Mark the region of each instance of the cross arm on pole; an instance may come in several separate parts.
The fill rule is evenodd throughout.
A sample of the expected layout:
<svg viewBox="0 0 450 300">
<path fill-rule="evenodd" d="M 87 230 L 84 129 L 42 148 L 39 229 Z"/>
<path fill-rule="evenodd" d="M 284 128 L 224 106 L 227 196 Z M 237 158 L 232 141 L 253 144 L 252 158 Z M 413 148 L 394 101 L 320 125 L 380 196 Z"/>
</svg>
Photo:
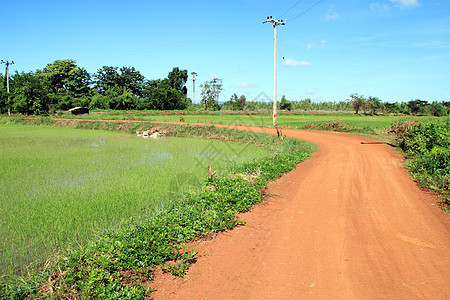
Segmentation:
<svg viewBox="0 0 450 300">
<path fill-rule="evenodd" d="M 274 32 L 274 86 L 273 107 L 273 126 L 277 128 L 277 26 L 281 25 L 285 25 L 285 22 L 282 20 L 276 20 L 271 16 L 267 16 L 267 18 L 263 23 L 263 24 L 268 22 L 273 24 Z"/>
</svg>

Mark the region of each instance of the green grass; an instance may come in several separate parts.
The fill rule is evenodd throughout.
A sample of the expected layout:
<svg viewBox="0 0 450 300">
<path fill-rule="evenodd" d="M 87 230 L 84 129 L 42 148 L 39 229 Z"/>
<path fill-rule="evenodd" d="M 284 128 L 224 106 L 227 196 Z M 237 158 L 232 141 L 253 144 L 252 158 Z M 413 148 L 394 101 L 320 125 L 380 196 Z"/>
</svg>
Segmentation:
<svg viewBox="0 0 450 300">
<path fill-rule="evenodd" d="M 0 125 L 0 185 L 2 192 L 0 196 L 0 274 L 23 274 L 28 266 L 31 270 L 38 264 L 42 264 L 48 256 L 70 244 L 87 242 L 94 234 L 99 234 L 107 228 L 116 228 L 130 217 L 139 215 L 160 205 L 167 200 L 188 189 L 200 187 L 207 172 L 207 165 L 212 165 L 214 170 L 222 172 L 233 162 L 240 163 L 267 155 L 268 151 L 254 145 L 194 138 L 181 138 L 169 137 L 157 140 L 139 138 L 134 135 L 102 131 L 75 130 L 55 127 L 11 125 Z"/>
<path fill-rule="evenodd" d="M 212 138 L 223 138 L 229 140 L 238 140 L 261 144 L 271 149 L 271 154 L 261 159 L 257 159 L 229 169 L 228 174 L 224 173 L 204 182 L 203 188 L 196 192 L 187 193 L 176 201 L 170 201 L 159 210 L 146 215 L 142 219 L 125 224 L 115 231 L 101 236 L 85 246 L 70 252 L 45 278 L 50 278 L 44 286 L 34 283 L 17 285 L 5 283 L 3 287 L 4 295 L 19 297 L 35 295 L 42 296 L 40 292 L 44 291 L 44 295 L 56 298 L 99 299 L 148 299 L 152 294 L 145 283 L 152 279 L 155 266 L 160 265 L 163 270 L 172 272 L 174 275 L 183 276 L 191 263 L 195 262 L 195 250 L 185 248 L 184 243 L 224 230 L 230 229 L 244 222 L 237 220 L 236 213 L 249 210 L 254 204 L 262 199 L 266 184 L 292 169 L 317 148 L 307 143 L 292 139 L 261 134 L 245 133 L 212 127 L 197 128 L 183 125 L 181 129 L 174 129 L 175 134 L 180 135 L 191 134 L 196 136 L 200 134 Z"/>
<path fill-rule="evenodd" d="M 240 125 L 261 126 L 272 127 L 272 117 L 270 111 L 265 114 L 249 112 L 232 112 L 228 111 L 210 112 L 166 112 L 162 113 L 154 111 L 105 111 L 94 111 L 89 115 L 82 116 L 79 118 L 100 119 L 125 120 L 131 119 L 136 120 L 178 122 L 182 119 L 189 123 L 233 124 Z M 436 117 L 385 116 L 373 116 L 357 115 L 353 113 L 316 113 L 294 112 L 295 113 L 280 112 L 277 119 L 277 123 L 279 127 L 288 128 L 296 128 L 301 129 L 305 128 L 305 124 L 319 124 L 332 122 L 338 120 L 343 121 L 359 132 L 366 132 L 377 131 L 388 128 L 395 121 L 404 121 L 408 119 L 416 119 L 425 122 L 436 119 Z M 66 113 L 63 117 L 72 117 Z"/>
<path fill-rule="evenodd" d="M 165 270 L 181 276 L 185 273 L 190 264 L 195 261 L 195 251 L 184 248 L 184 243 L 219 231 L 226 230 L 243 223 L 237 219 L 236 213 L 247 211 L 258 201 L 262 199 L 267 182 L 275 179 L 293 168 L 318 148 L 310 144 L 292 139 L 255 133 L 216 128 L 212 126 L 201 127 L 168 125 L 160 128 L 169 131 L 172 136 L 197 136 L 228 141 L 239 141 L 245 143 L 241 149 L 230 151 L 240 158 L 246 150 L 253 151 L 248 145 L 261 145 L 270 150 L 269 154 L 246 162 L 237 163 L 215 175 L 213 179 L 203 180 L 200 188 L 184 191 L 182 196 L 173 198 L 152 209 L 147 209 L 137 218 L 132 218 L 96 236 L 89 238 L 89 242 L 70 248 L 54 259 L 46 266 L 23 277 L 0 278 L 0 298 L 17 299 L 33 298 L 78 299 L 148 299 L 152 294 L 145 283 L 152 279 L 154 269 L 158 264 Z M 90 124 L 71 122 L 55 122 L 48 119 L 32 119 L 9 118 L 3 123 L 13 123 L 17 122 L 63 126 L 91 128 L 104 128 L 95 122 Z M 106 125 L 108 130 L 122 130 L 129 132 L 131 128 L 138 128 L 149 124 L 127 123 L 125 127 L 118 123 Z M 208 143 L 208 150 L 201 153 L 213 153 L 212 143 Z M 223 155 L 215 155 L 215 160 L 227 160 Z M 236 143 L 225 142 L 227 148 Z"/>
</svg>

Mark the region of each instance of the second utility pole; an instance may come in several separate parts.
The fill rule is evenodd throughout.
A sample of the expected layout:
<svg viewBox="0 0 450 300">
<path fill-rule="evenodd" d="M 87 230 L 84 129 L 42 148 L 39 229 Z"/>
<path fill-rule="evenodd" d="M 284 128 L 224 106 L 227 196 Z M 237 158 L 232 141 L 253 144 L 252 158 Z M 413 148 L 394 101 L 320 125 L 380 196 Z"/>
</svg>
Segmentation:
<svg viewBox="0 0 450 300">
<path fill-rule="evenodd" d="M 1 64 L 5 63 L 6 65 L 6 71 L 5 71 L 7 87 L 8 106 L 9 106 L 9 65 L 15 64 L 13 60 L 12 62 L 1 60 Z M 8 107 L 8 115 L 10 115 L 10 108 Z"/>
<path fill-rule="evenodd" d="M 280 25 L 285 25 L 285 23 L 281 20 L 275 20 L 271 17 L 273 16 L 268 16 L 266 20 L 267 21 L 262 22 L 265 23 L 269 22 L 273 24 L 274 30 L 274 88 L 273 109 L 273 126 L 276 127 L 277 125 L 277 120 L 276 122 L 277 114 L 277 26 Z"/>
</svg>

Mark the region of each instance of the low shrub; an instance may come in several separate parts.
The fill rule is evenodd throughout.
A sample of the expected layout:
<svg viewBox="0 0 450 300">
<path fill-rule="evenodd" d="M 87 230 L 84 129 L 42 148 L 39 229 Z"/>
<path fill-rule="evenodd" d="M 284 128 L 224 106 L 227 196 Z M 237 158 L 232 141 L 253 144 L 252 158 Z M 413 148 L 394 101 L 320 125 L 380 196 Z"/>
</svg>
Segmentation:
<svg viewBox="0 0 450 300">
<path fill-rule="evenodd" d="M 308 129 L 326 130 L 329 131 L 341 131 L 346 132 L 355 131 L 355 128 L 353 128 L 348 124 L 343 121 L 339 120 L 335 120 L 330 122 L 317 124 L 311 123 L 305 123 L 305 128 Z"/>
<path fill-rule="evenodd" d="M 449 184 L 450 178 L 450 126 L 449 121 L 437 120 L 425 123 L 408 121 L 404 124 L 393 124 L 399 129 L 397 133 L 397 140 L 401 149 L 405 152 L 407 160 L 406 165 L 413 176 L 422 186 L 437 192 L 442 195 L 442 201 L 444 205 L 450 206 L 450 188 Z"/>
</svg>

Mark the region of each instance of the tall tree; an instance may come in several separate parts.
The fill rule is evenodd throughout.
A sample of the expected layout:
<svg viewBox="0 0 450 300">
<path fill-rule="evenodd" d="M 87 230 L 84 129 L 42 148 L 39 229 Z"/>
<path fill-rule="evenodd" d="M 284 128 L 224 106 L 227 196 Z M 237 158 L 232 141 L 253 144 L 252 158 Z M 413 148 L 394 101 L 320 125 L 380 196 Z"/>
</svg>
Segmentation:
<svg viewBox="0 0 450 300">
<path fill-rule="evenodd" d="M 235 92 L 230 98 L 230 100 L 224 103 L 223 106 L 224 107 L 227 109 L 233 110 L 234 111 L 243 110 L 246 104 L 246 97 L 243 95 L 242 94 L 239 98 Z"/>
<path fill-rule="evenodd" d="M 34 114 L 38 115 L 47 113 L 49 110 L 49 98 L 41 76 L 37 75 L 33 72 L 25 73 L 24 72 L 20 73 L 17 72 L 12 78 L 11 87 L 11 93 L 13 96 L 10 100 L 13 113 L 14 112 L 25 114 Z"/>
<path fill-rule="evenodd" d="M 75 60 L 67 59 L 65 60 L 57 60 L 51 64 L 49 64 L 44 68 L 42 72 L 45 76 L 46 82 L 50 91 L 55 94 L 60 95 L 69 95 L 73 97 L 80 97 L 88 94 L 90 90 L 91 78 L 89 73 L 83 68 L 78 67 Z"/>
<path fill-rule="evenodd" d="M 210 109 L 218 110 L 219 108 L 218 102 L 220 93 L 223 89 L 222 79 L 215 78 L 210 81 L 205 81 L 203 85 L 202 83 L 199 88 L 202 88 L 201 96 L 202 94 L 202 100 L 205 106 L 205 110 Z"/>
<path fill-rule="evenodd" d="M 173 88 L 182 91 L 186 96 L 187 92 L 186 83 L 188 78 L 188 74 L 187 70 L 181 70 L 177 67 L 174 67 L 172 71 L 168 74 L 169 85 Z"/>
<path fill-rule="evenodd" d="M 103 95 L 104 95 L 106 91 L 112 89 L 116 87 L 119 87 L 119 75 L 117 71 L 118 67 L 104 66 L 98 70 L 93 76 L 95 80 L 95 87 L 98 92 Z"/>
<path fill-rule="evenodd" d="M 281 100 L 280 103 L 280 109 L 284 109 L 290 111 L 292 110 L 293 104 L 292 102 L 286 99 L 284 95 L 283 95 Z"/>
<path fill-rule="evenodd" d="M 238 110 L 244 110 L 244 108 L 246 104 L 246 97 L 243 95 L 241 95 L 238 100 L 237 102 L 237 106 Z"/>
<path fill-rule="evenodd" d="M 407 103 L 408 107 L 410 107 L 412 114 L 417 114 L 420 110 L 420 109 L 428 104 L 427 101 L 422 100 L 418 99 L 414 100 L 412 100 L 408 102 Z"/>
<path fill-rule="evenodd" d="M 384 106 L 382 102 L 378 97 L 374 97 L 370 96 L 367 100 L 367 104 L 370 109 L 371 114 L 375 114 L 384 108 Z"/>
<path fill-rule="evenodd" d="M 187 108 L 190 103 L 189 100 L 181 90 L 171 87 L 170 80 L 166 78 L 162 80 L 161 79 L 148 81 L 145 85 L 143 92 L 145 98 L 142 104 L 142 109 L 167 110 L 181 110 Z"/>
<path fill-rule="evenodd" d="M 142 74 L 133 67 L 123 67 L 120 69 L 119 82 L 119 86 L 123 88 L 125 88 L 129 90 L 136 96 L 140 97 L 142 94 L 142 89 L 144 84 L 145 78 Z"/>
<path fill-rule="evenodd" d="M 133 67 L 123 67 L 118 71 L 118 67 L 104 66 L 98 70 L 96 74 L 94 74 L 95 82 L 95 88 L 100 94 L 105 95 L 107 90 L 114 90 L 121 95 L 124 90 L 130 91 L 134 96 L 141 97 L 142 95 L 142 90 L 144 86 L 145 78 L 142 74 Z"/>
<path fill-rule="evenodd" d="M 350 97 L 351 98 L 349 101 L 355 111 L 356 114 L 358 114 L 360 110 L 365 108 L 366 104 L 366 100 L 363 96 L 356 93 L 355 94 L 351 94 Z"/>
</svg>

